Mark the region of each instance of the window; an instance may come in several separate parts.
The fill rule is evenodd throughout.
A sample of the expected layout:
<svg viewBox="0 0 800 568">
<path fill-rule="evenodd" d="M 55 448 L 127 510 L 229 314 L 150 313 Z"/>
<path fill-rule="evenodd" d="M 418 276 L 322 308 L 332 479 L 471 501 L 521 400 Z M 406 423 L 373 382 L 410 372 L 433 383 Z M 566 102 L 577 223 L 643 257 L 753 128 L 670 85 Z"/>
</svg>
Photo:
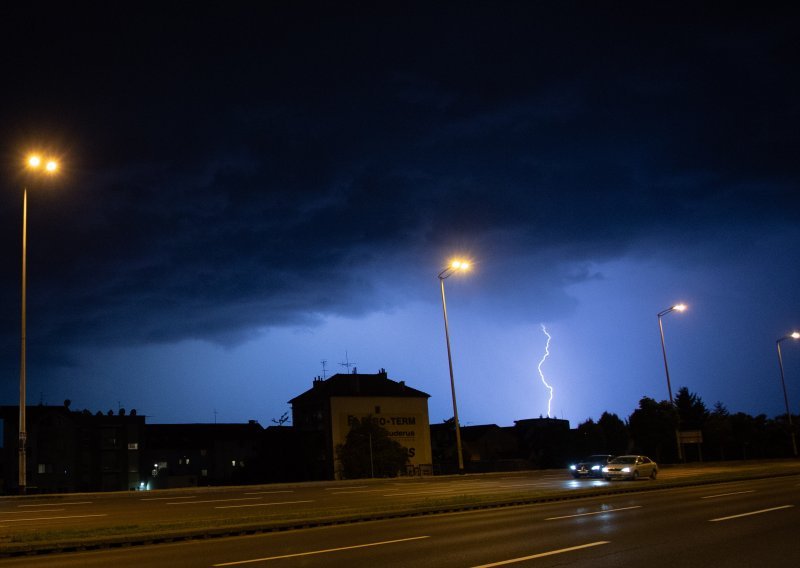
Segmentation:
<svg viewBox="0 0 800 568">
<path fill-rule="evenodd" d="M 37 473 L 41 474 L 52 473 L 53 469 L 53 468 L 52 464 L 38 464 L 37 471 Z"/>
<path fill-rule="evenodd" d="M 128 450 L 138 450 L 138 442 L 130 442 L 132 443 L 128 443 Z"/>
</svg>

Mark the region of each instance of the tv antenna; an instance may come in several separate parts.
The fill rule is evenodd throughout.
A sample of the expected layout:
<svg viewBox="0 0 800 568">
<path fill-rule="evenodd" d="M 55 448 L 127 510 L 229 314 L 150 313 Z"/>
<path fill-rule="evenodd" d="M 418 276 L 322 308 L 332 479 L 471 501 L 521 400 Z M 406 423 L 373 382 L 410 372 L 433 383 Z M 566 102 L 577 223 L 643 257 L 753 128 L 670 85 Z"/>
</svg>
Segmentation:
<svg viewBox="0 0 800 568">
<path fill-rule="evenodd" d="M 321 361 L 322 367 L 322 377 L 324 381 L 327 377 L 326 376 L 327 370 L 326 366 L 327 364 L 327 360 L 323 360 Z"/>
<path fill-rule="evenodd" d="M 354 367 L 354 364 L 349 361 L 348 353 L 346 350 L 345 355 L 345 362 L 343 363 L 339 363 L 339 365 L 344 367 L 347 369 L 347 373 L 350 374 L 351 372 L 351 367 Z"/>
</svg>

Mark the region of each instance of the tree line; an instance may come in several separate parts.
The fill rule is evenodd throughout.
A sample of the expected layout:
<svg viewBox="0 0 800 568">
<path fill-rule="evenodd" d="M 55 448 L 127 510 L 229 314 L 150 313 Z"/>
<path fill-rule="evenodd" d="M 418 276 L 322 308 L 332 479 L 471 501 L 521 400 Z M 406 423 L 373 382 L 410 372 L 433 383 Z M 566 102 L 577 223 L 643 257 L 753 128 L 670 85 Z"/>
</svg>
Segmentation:
<svg viewBox="0 0 800 568">
<path fill-rule="evenodd" d="M 793 455 L 791 433 L 786 415 L 770 418 L 763 414 L 752 416 L 742 412 L 732 413 L 719 401 L 709 410 L 699 395 L 683 387 L 678 390 L 673 404 L 668 401 L 658 401 L 644 396 L 626 422 L 616 415 L 604 412 L 597 422 L 589 418 L 577 426 L 575 443 L 578 453 L 608 452 L 612 454 L 633 453 L 644 454 L 661 463 L 673 463 L 679 461 L 676 432 L 695 431 L 702 434 L 702 444 L 683 444 L 684 460 L 692 461 L 707 460 L 740 460 L 789 457 Z"/>
</svg>

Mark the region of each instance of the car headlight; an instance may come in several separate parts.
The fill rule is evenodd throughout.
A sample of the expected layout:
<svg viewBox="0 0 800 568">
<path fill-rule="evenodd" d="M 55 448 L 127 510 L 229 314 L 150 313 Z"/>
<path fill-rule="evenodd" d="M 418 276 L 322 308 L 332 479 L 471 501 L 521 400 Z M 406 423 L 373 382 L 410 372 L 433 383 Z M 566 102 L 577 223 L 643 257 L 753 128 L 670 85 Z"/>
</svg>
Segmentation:
<svg viewBox="0 0 800 568">
<path fill-rule="evenodd" d="M 595 465 L 591 467 L 592 471 L 596 471 L 600 470 L 600 466 L 599 465 Z"/>
<path fill-rule="evenodd" d="M 606 466 L 602 468 L 602 471 L 607 473 L 609 470 L 610 469 Z"/>
<path fill-rule="evenodd" d="M 622 470 L 622 471 L 627 473 L 630 472 L 630 467 L 624 467 Z"/>
<path fill-rule="evenodd" d="M 576 465 L 571 465 L 570 464 L 569 469 L 574 471 L 575 469 L 576 471 Z"/>
</svg>

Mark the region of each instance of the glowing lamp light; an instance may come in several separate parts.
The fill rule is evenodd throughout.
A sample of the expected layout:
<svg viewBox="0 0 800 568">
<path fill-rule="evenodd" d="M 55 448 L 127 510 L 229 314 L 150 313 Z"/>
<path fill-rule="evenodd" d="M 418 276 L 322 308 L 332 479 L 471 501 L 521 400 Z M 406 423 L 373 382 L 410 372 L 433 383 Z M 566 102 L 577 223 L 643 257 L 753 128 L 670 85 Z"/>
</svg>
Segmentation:
<svg viewBox="0 0 800 568">
<path fill-rule="evenodd" d="M 681 303 L 674 306 L 673 309 L 674 309 L 681 312 L 685 311 L 687 309 L 687 305 Z"/>
<path fill-rule="evenodd" d="M 27 164 L 29 168 L 34 169 L 39 169 L 43 165 L 43 161 L 41 156 L 35 154 L 29 156 L 27 160 Z M 58 163 L 54 160 L 47 160 L 44 164 L 44 170 L 48 173 L 53 173 L 57 171 L 58 167 Z"/>
<path fill-rule="evenodd" d="M 457 260 L 455 260 L 451 262 L 451 268 L 455 269 L 456 270 L 467 270 L 471 267 L 470 266 L 469 262 L 465 261 Z"/>
<path fill-rule="evenodd" d="M 800 332 L 796 331 L 790 334 L 790 338 L 791 337 L 795 339 L 800 339 Z"/>
</svg>

